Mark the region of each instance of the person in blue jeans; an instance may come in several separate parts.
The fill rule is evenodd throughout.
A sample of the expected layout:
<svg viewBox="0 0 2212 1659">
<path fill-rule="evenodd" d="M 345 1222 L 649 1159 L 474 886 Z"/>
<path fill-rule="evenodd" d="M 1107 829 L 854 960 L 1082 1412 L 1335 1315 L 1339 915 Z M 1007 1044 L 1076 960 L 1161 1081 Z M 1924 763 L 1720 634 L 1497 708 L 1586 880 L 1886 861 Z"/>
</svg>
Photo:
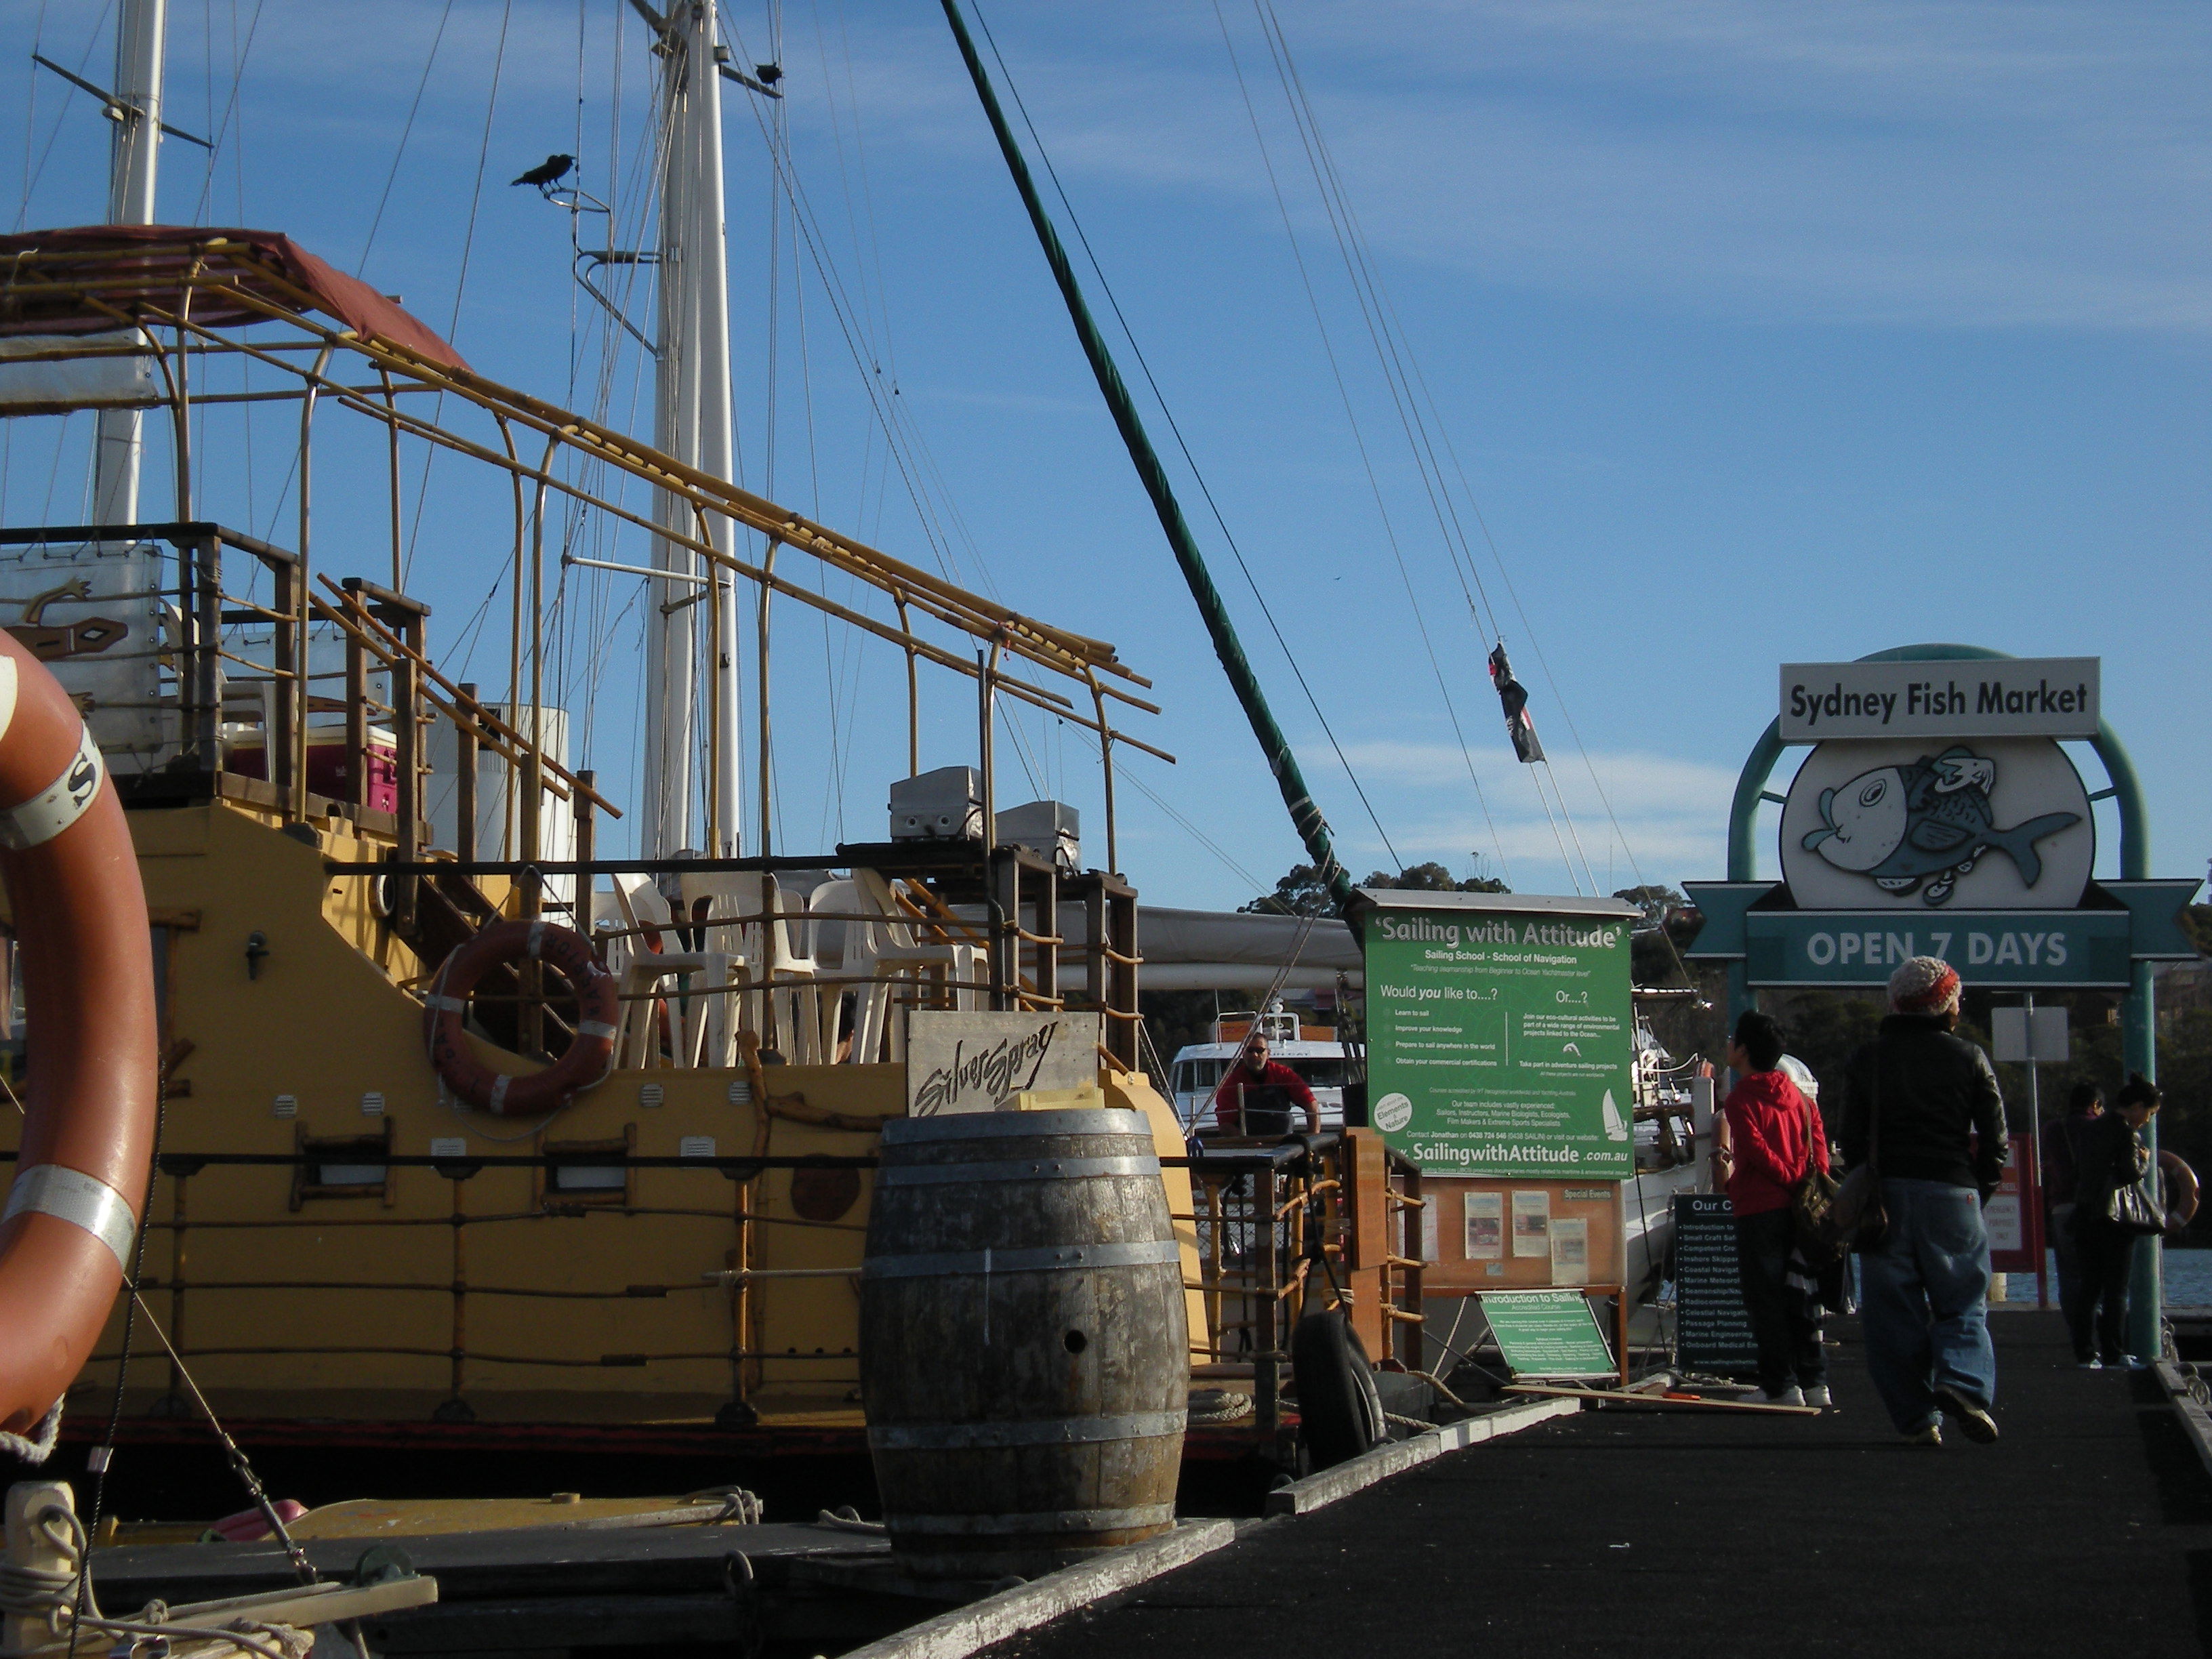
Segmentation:
<svg viewBox="0 0 2212 1659">
<path fill-rule="evenodd" d="M 1947 1414 L 1969 1439 L 1985 1444 L 1997 1440 L 1996 1359 L 1986 1324 L 1990 1251 L 1981 1213 L 2009 1156 L 2002 1098 L 1992 1065 L 1982 1048 L 1956 1036 L 1960 980 L 1940 957 L 1915 957 L 1894 971 L 1888 986 L 1892 1009 L 1874 1041 L 1856 1051 L 1845 1065 L 1839 1141 L 1847 1169 L 1873 1164 L 1889 1224 L 1882 1243 L 1861 1255 L 1863 1338 L 1870 1377 L 1897 1430 L 1915 1444 L 1939 1445 Z"/>
</svg>

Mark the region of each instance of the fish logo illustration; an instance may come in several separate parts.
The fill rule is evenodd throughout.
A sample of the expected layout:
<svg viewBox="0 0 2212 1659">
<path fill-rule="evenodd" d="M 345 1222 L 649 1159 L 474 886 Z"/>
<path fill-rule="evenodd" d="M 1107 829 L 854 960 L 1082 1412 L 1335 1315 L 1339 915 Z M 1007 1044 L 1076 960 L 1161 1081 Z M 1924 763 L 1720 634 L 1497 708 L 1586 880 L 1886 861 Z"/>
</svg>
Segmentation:
<svg viewBox="0 0 2212 1659">
<path fill-rule="evenodd" d="M 1995 848 L 2013 860 L 2027 888 L 2033 889 L 2042 878 L 2043 862 L 2035 845 L 2081 822 L 2077 812 L 2051 812 L 2002 830 L 1995 825 L 1990 795 L 1996 779 L 1996 762 L 1955 745 L 1938 756 L 1866 772 L 1820 794 L 1823 826 L 1803 836 L 1802 845 L 1838 869 L 1866 875 L 1887 893 L 1905 894 L 1922 888 L 1923 902 L 1937 907 L 1951 899 L 1958 878 L 1970 872 L 1984 852 Z"/>
</svg>

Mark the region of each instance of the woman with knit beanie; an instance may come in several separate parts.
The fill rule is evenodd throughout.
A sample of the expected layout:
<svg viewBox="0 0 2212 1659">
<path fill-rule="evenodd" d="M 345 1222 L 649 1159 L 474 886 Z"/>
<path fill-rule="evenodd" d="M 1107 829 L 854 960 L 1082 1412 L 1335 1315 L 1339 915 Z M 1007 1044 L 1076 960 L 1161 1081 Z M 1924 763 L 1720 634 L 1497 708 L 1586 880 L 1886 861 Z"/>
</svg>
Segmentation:
<svg viewBox="0 0 2212 1659">
<path fill-rule="evenodd" d="M 1948 1414 L 1966 1438 L 1984 1443 L 1996 1440 L 1995 1357 L 1985 1322 L 1990 1250 L 1981 1213 L 2008 1158 L 2002 1103 L 1993 1068 L 1984 1051 L 1955 1035 L 1960 985 L 1957 972 L 1939 957 L 1914 957 L 1893 972 L 1889 986 L 1891 1008 L 1875 1040 L 1852 1054 L 1844 1068 L 1840 1145 L 1847 1167 L 1874 1166 L 1888 1225 L 1881 1243 L 1862 1253 L 1863 1330 L 1869 1375 L 1898 1431 L 1915 1444 L 1940 1445 L 1942 1417 Z"/>
</svg>

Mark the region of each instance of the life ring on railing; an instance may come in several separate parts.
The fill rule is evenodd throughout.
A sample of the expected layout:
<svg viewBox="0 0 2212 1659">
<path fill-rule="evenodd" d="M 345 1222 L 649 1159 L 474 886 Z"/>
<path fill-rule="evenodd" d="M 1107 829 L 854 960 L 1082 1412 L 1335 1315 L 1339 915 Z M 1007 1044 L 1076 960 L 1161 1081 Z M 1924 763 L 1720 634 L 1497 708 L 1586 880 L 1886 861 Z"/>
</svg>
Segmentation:
<svg viewBox="0 0 2212 1659">
<path fill-rule="evenodd" d="M 0 633 L 0 865 L 21 948 L 27 1026 L 35 1056 L 25 1092 L 21 1146 L 0 1215 L 0 1432 L 49 1438 L 54 1407 L 89 1358 L 128 1270 L 148 1182 L 160 1079 L 150 939 L 144 893 L 126 816 L 78 708 L 48 670 L 13 637 Z"/>
<path fill-rule="evenodd" d="M 573 930 L 543 920 L 518 920 L 495 923 L 454 949 L 441 969 L 426 999 L 425 1036 L 429 1060 L 451 1094 L 468 1105 L 501 1115 L 520 1116 L 555 1109 L 576 1093 L 598 1085 L 611 1068 L 619 1007 L 616 981 L 597 958 L 589 942 Z M 497 965 L 536 959 L 566 979 L 576 998 L 580 1017 L 574 1038 L 559 1059 L 540 1072 L 517 1076 L 498 1073 L 478 1059 L 465 1032 L 464 1020 L 470 996 L 484 974 Z"/>
</svg>

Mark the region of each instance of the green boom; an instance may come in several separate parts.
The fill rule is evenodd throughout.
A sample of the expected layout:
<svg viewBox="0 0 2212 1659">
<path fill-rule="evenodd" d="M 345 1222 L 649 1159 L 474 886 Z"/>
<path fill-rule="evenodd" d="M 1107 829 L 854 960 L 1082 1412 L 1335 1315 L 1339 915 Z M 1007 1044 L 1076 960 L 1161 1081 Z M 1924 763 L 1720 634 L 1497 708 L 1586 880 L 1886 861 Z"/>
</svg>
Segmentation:
<svg viewBox="0 0 2212 1659">
<path fill-rule="evenodd" d="M 1213 643 L 1219 661 L 1261 747 L 1296 829 L 1340 909 L 1351 896 L 1352 881 L 1335 857 L 1328 826 L 1310 797 L 1297 763 L 1268 705 L 1122 379 L 1084 300 L 1070 261 L 1036 189 L 1030 170 L 1006 118 L 956 0 L 943 0 L 944 9 L 1100 388 L 1158 516 Z"/>
</svg>

